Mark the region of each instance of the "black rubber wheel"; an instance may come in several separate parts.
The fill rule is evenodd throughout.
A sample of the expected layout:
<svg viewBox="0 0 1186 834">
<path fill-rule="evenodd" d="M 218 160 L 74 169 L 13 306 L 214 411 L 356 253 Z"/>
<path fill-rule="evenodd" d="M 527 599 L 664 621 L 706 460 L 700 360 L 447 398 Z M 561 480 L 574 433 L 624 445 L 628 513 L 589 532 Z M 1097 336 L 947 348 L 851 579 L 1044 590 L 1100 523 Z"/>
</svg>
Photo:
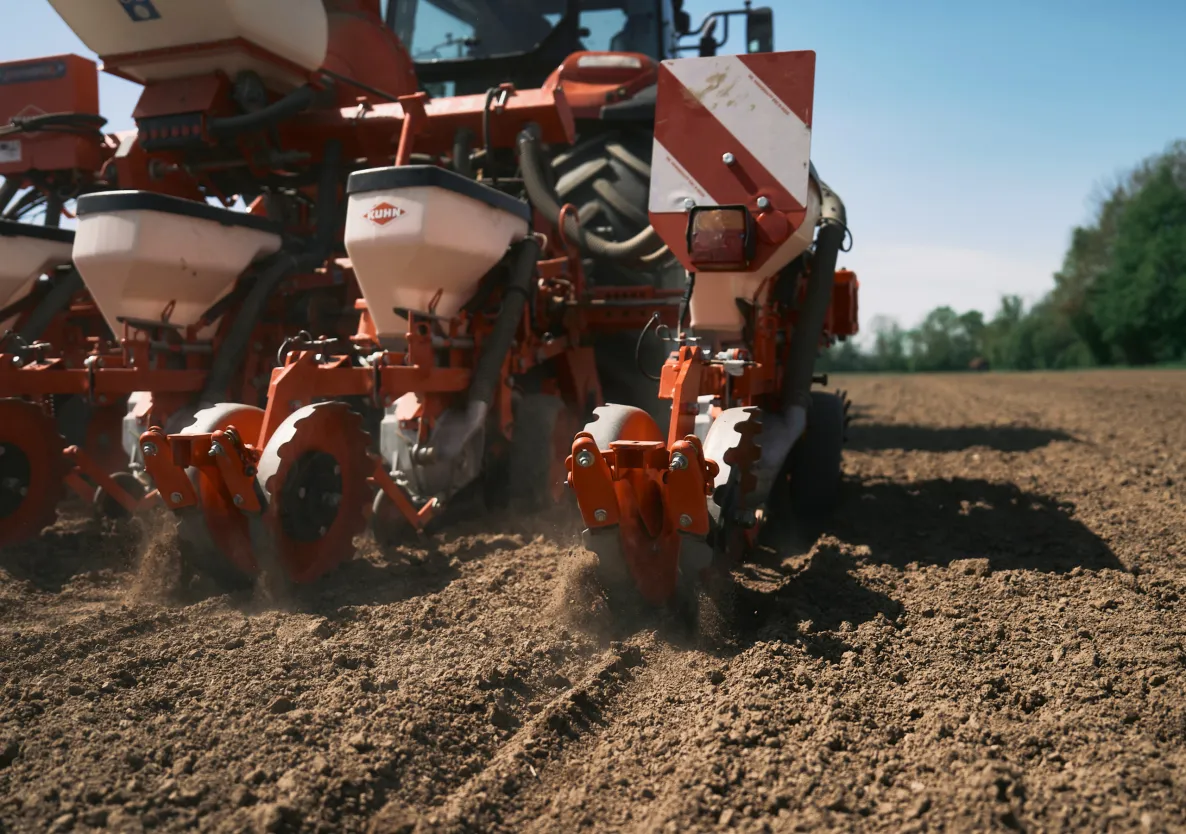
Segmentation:
<svg viewBox="0 0 1186 834">
<path fill-rule="evenodd" d="M 648 208 L 653 140 L 653 131 L 634 128 L 625 128 L 596 133 L 586 136 L 572 148 L 554 158 L 552 168 L 557 196 L 562 204 L 569 203 L 577 207 L 580 226 L 607 239 L 623 241 L 633 238 L 649 226 Z M 598 260 L 593 264 L 592 281 L 603 285 L 648 283 L 667 288 L 681 288 L 685 279 L 685 272 L 674 258 L 665 258 L 644 268 L 637 264 L 620 265 L 612 261 Z"/>
<path fill-rule="evenodd" d="M 129 512 L 113 498 L 105 493 L 102 487 L 98 487 L 95 492 L 93 500 L 93 505 L 96 512 L 100 517 L 115 519 L 124 519 L 130 516 Z M 116 472 L 109 476 L 115 483 L 135 499 L 142 499 L 148 491 L 143 483 L 133 474 L 129 472 Z"/>
<path fill-rule="evenodd" d="M 790 509 L 799 517 L 805 519 L 821 519 L 831 514 L 838 503 L 841 483 L 843 450 L 845 438 L 845 414 L 844 399 L 835 393 L 812 392 L 812 405 L 808 413 L 806 430 L 793 447 L 788 462 Z"/>
<path fill-rule="evenodd" d="M 562 481 L 566 451 L 558 434 L 566 407 L 559 397 L 547 394 L 526 394 L 517 404 L 507 467 L 508 493 L 511 509 L 520 512 L 533 512 L 549 508 L 556 503 L 557 482 Z M 566 443 L 570 449 L 573 439 L 569 437 Z"/>
</svg>

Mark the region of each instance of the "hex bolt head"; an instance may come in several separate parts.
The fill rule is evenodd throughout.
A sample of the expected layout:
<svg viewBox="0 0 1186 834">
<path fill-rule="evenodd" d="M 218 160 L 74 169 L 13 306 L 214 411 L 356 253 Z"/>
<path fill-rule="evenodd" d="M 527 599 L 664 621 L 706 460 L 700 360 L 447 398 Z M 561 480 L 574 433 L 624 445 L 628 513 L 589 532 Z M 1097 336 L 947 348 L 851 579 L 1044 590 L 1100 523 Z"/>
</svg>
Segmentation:
<svg viewBox="0 0 1186 834">
<path fill-rule="evenodd" d="M 243 496 L 239 494 L 235 494 L 233 497 L 233 502 L 237 507 L 241 507 L 245 502 Z"/>
<path fill-rule="evenodd" d="M 669 468 L 672 470 L 682 470 L 688 468 L 689 463 L 684 453 L 676 452 L 671 457 Z"/>
<path fill-rule="evenodd" d="M 679 523 L 681 527 L 690 527 L 693 521 L 692 517 L 688 514 L 681 514 L 679 518 Z"/>
<path fill-rule="evenodd" d="M 171 503 L 178 504 L 183 500 L 183 495 L 179 492 L 173 492 L 170 496 Z"/>
<path fill-rule="evenodd" d="M 602 509 L 597 509 L 594 513 L 594 518 L 599 522 L 604 522 L 608 519 L 608 514 L 606 510 Z"/>
<path fill-rule="evenodd" d="M 579 466 L 586 468 L 593 466 L 595 459 L 594 455 L 588 450 L 581 450 L 576 457 L 576 461 Z"/>
<path fill-rule="evenodd" d="M 691 198 L 686 198 L 683 203 L 685 210 L 690 210 L 696 207 L 696 201 Z"/>
<path fill-rule="evenodd" d="M 734 154 L 730 152 L 727 152 L 722 155 L 722 161 L 725 165 L 730 166 L 734 164 L 736 160 Z"/>
<path fill-rule="evenodd" d="M 158 452 L 157 446 L 153 443 L 149 442 L 144 444 L 140 449 L 145 457 L 150 457 L 155 456 Z"/>
<path fill-rule="evenodd" d="M 770 201 L 767 197 L 763 196 L 757 199 L 757 206 L 760 210 L 764 210 L 769 209 L 771 205 Z"/>
</svg>

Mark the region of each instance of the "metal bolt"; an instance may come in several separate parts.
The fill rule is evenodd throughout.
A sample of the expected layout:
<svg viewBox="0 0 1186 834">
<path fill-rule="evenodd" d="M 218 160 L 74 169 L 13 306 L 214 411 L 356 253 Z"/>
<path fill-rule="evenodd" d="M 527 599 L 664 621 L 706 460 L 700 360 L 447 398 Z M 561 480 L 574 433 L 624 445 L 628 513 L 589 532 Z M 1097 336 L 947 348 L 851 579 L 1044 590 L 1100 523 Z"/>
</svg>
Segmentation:
<svg viewBox="0 0 1186 834">
<path fill-rule="evenodd" d="M 682 470 L 687 468 L 689 464 L 685 455 L 679 452 L 677 452 L 672 455 L 670 462 L 670 470 Z"/>
<path fill-rule="evenodd" d="M 602 509 L 597 509 L 594 513 L 594 518 L 599 522 L 603 522 L 607 520 L 608 516 L 607 510 Z"/>
<path fill-rule="evenodd" d="M 183 500 L 183 495 L 179 492 L 173 492 L 170 496 L 171 503 L 178 504 Z"/>
<path fill-rule="evenodd" d="M 735 156 L 731 152 L 727 152 L 722 155 L 722 160 L 725 165 L 730 166 L 735 163 Z"/>
<path fill-rule="evenodd" d="M 155 456 L 158 452 L 157 446 L 153 443 L 150 442 L 143 445 L 141 450 L 144 456 L 149 457 Z"/>
<path fill-rule="evenodd" d="M 757 199 L 757 205 L 760 210 L 765 210 L 770 208 L 770 201 L 767 197 L 763 196 Z"/>
<path fill-rule="evenodd" d="M 691 198 L 686 198 L 683 203 L 685 210 L 690 210 L 696 206 L 695 200 Z"/>
<path fill-rule="evenodd" d="M 679 523 L 681 527 L 687 527 L 691 526 L 693 519 L 689 514 L 682 514 L 679 518 Z"/>
<path fill-rule="evenodd" d="M 209 456 L 214 457 L 224 454 L 224 450 L 222 446 L 217 442 L 213 442 L 210 447 Z"/>
<path fill-rule="evenodd" d="M 576 456 L 576 461 L 579 466 L 586 468 L 593 466 L 595 459 L 594 455 L 588 450 L 581 450 Z"/>
<path fill-rule="evenodd" d="M 243 497 L 239 494 L 235 494 L 233 497 L 233 502 L 237 507 L 241 507 L 245 502 Z"/>
</svg>

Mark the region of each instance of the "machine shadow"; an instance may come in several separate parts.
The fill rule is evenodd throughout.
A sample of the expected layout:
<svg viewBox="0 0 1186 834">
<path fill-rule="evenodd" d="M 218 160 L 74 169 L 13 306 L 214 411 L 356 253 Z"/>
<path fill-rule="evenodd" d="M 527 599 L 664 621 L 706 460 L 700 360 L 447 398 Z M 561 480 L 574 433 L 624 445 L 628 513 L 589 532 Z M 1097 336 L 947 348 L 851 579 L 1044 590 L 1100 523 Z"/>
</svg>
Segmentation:
<svg viewBox="0 0 1186 834">
<path fill-rule="evenodd" d="M 733 644 L 726 651 L 729 655 L 762 639 L 801 643 L 813 655 L 837 661 L 847 649 L 842 633 L 880 616 L 892 622 L 904 612 L 900 602 L 862 584 L 855 573 L 861 565 L 885 565 L 901 570 L 911 563 L 945 566 L 961 560 L 978 559 L 988 571 L 1017 570 L 1062 574 L 1078 568 L 1094 571 L 1125 568 L 1109 546 L 1087 526 L 1074 518 L 1074 504 L 1023 490 L 1012 484 L 957 478 L 908 483 L 846 480 L 842 504 L 833 520 L 812 528 L 791 521 L 787 513 L 775 514 L 765 528 L 760 549 L 735 573 L 740 580 L 733 602 Z"/>
<path fill-rule="evenodd" d="M 983 447 L 1002 452 L 1029 452 L 1060 441 L 1078 442 L 1076 438 L 1061 431 L 1022 426 L 994 426 L 940 427 L 864 422 L 858 419 L 851 425 L 847 449 L 868 452 L 894 450 L 913 452 L 951 452 Z"/>
<path fill-rule="evenodd" d="M 43 531 L 36 539 L 0 549 L 0 571 L 15 580 L 25 582 L 42 593 L 60 593 L 79 577 L 96 576 L 104 572 L 120 572 L 133 568 L 137 560 L 137 533 L 126 525 L 110 525 L 110 530 L 95 519 L 87 506 L 68 504 L 61 509 L 57 524 Z"/>
<path fill-rule="evenodd" d="M 1022 490 L 1017 485 L 977 479 L 957 478 L 905 483 L 887 481 L 847 482 L 843 507 L 828 527 L 828 532 L 850 545 L 867 545 L 872 561 L 899 567 L 912 563 L 946 565 L 959 559 L 986 559 L 990 570 L 1023 570 L 1063 573 L 1078 567 L 1090 570 L 1123 569 L 1122 563 L 1104 541 L 1074 516 L 1075 505 L 1052 497 Z"/>
</svg>

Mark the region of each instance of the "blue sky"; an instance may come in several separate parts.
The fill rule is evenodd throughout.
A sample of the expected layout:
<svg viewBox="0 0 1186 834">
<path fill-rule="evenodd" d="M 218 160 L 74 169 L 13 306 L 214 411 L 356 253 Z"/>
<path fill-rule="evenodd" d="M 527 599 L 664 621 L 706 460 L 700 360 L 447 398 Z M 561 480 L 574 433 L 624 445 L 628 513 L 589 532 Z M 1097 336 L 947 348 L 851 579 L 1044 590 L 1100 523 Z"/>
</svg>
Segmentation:
<svg viewBox="0 0 1186 834">
<path fill-rule="evenodd" d="M 813 158 L 820 173 L 846 200 L 856 245 L 843 262 L 861 276 L 862 323 L 867 329 L 875 315 L 889 315 L 908 325 L 938 304 L 994 310 L 1001 293 L 1016 293 L 1034 301 L 1050 287 L 1073 226 L 1088 219 L 1095 188 L 1186 133 L 1186 109 L 1180 88 L 1186 79 L 1186 52 L 1179 41 L 1186 28 L 1186 2 L 1171 0 L 995 0 L 850 0 L 842 4 L 807 3 L 803 0 L 765 0 L 775 11 L 777 49 L 812 49 L 818 53 Z M 44 0 L 10 8 L 0 34 L 0 56 L 8 60 L 87 50 Z M 102 106 L 112 129 L 128 128 L 138 87 L 106 76 L 101 84 Z M 686 0 L 695 19 L 715 8 L 742 6 L 740 0 Z"/>
</svg>

